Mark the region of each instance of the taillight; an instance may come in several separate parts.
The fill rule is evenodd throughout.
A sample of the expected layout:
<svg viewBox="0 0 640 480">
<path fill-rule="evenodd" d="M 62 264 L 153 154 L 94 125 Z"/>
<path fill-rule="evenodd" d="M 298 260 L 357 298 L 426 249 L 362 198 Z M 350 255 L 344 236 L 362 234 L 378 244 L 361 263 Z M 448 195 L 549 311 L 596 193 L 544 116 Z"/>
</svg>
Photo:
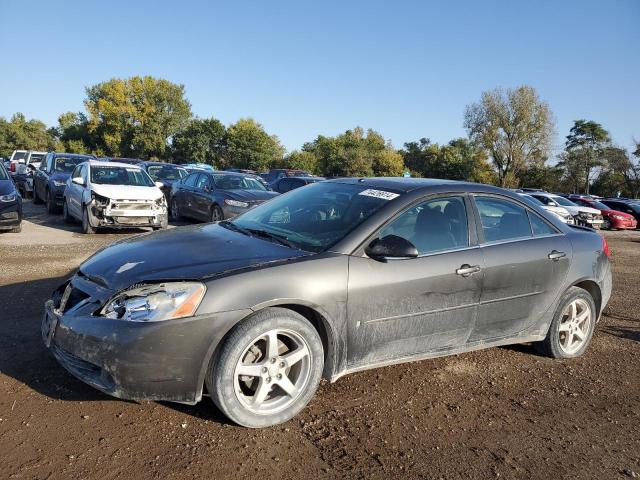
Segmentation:
<svg viewBox="0 0 640 480">
<path fill-rule="evenodd" d="M 16 162 L 11 162 L 10 167 L 10 172 L 15 172 L 16 170 Z"/>
<path fill-rule="evenodd" d="M 611 257 L 611 252 L 607 241 L 605 237 L 602 237 L 602 246 L 603 252 L 607 257 Z"/>
</svg>

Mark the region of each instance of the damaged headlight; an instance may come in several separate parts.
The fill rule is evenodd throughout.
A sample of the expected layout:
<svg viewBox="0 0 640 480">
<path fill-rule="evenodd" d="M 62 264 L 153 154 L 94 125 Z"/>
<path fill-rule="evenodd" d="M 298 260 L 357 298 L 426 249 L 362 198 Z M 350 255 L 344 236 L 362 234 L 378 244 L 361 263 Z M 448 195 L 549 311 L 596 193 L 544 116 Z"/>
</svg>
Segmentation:
<svg viewBox="0 0 640 480">
<path fill-rule="evenodd" d="M 182 318 L 194 315 L 206 291 L 206 287 L 202 283 L 194 282 L 177 282 L 148 285 L 126 291 L 113 298 L 102 310 L 99 315 L 109 318 L 138 322 L 151 322 Z"/>
<path fill-rule="evenodd" d="M 91 194 L 92 200 L 96 206 L 102 207 L 106 207 L 109 204 L 110 200 L 109 198 L 103 196 L 96 193 L 92 191 Z"/>
<path fill-rule="evenodd" d="M 236 207 L 245 208 L 246 208 L 250 205 L 248 203 L 236 200 L 230 199 L 226 199 L 224 200 L 225 204 Z"/>
<path fill-rule="evenodd" d="M 162 195 L 162 196 L 155 200 L 155 204 L 156 208 L 162 208 L 167 206 L 166 199 L 164 195 Z"/>
</svg>

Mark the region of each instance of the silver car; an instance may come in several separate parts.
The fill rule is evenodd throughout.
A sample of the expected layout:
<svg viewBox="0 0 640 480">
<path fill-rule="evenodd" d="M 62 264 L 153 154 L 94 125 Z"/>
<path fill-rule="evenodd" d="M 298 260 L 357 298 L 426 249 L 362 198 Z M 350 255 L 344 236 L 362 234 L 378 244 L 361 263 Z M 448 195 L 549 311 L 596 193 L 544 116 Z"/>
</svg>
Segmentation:
<svg viewBox="0 0 640 480">
<path fill-rule="evenodd" d="M 283 194 L 230 221 L 189 226 L 131 238 L 100 251 L 81 265 L 77 273 L 55 291 L 46 305 L 42 329 L 43 340 L 62 366 L 86 383 L 118 398 L 164 400 L 193 404 L 201 400 L 205 389 L 222 412 L 240 425 L 262 428 L 289 420 L 312 398 L 322 376 L 333 382 L 345 374 L 384 365 L 460 353 L 499 345 L 534 342 L 542 352 L 559 359 L 583 355 L 612 290 L 607 241 L 590 228 L 571 226 L 514 193 L 486 185 L 426 179 L 364 178 L 321 182 Z"/>
</svg>

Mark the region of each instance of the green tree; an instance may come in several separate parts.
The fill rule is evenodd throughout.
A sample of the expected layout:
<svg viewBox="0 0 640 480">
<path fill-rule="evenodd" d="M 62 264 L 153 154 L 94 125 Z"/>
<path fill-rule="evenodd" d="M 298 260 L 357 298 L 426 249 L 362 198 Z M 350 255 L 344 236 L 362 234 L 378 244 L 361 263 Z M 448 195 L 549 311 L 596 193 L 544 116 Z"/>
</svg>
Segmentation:
<svg viewBox="0 0 640 480">
<path fill-rule="evenodd" d="M 320 174 L 324 173 L 320 171 L 317 157 L 313 153 L 306 151 L 293 151 L 284 157 L 281 167 L 284 168 L 298 169 L 307 171 L 314 174 Z"/>
<path fill-rule="evenodd" d="M 626 197 L 637 198 L 640 196 L 640 162 L 631 158 L 626 150 L 622 148 L 613 146 L 606 147 L 600 152 L 607 166 L 600 173 L 597 178 L 593 183 L 592 188 L 592 192 L 605 196 L 616 196 L 619 194 Z"/>
<path fill-rule="evenodd" d="M 191 120 L 185 129 L 173 136 L 172 143 L 172 151 L 173 159 L 178 163 L 188 163 L 192 162 L 207 163 L 212 165 L 225 166 L 226 160 L 226 128 L 220 121 L 214 118 L 206 119 L 196 119 Z"/>
<path fill-rule="evenodd" d="M 258 171 L 264 171 L 276 165 L 281 164 L 285 151 L 278 138 L 274 135 L 270 135 L 266 132 L 261 124 L 250 118 L 241 119 L 227 128 L 226 137 L 226 142 L 229 164 L 239 168 L 252 169 Z"/>
<path fill-rule="evenodd" d="M 365 132 L 362 128 L 358 127 L 335 137 L 318 136 L 314 141 L 304 144 L 302 150 L 315 156 L 318 166 L 316 170 L 326 176 L 398 176 L 402 174 L 405 168 L 402 156 L 389 145 L 380 134 L 370 129 Z"/>
<path fill-rule="evenodd" d="M 599 123 L 592 121 L 580 120 L 576 120 L 570 131 L 570 134 L 566 137 L 565 150 L 572 155 L 573 159 L 582 171 L 584 192 L 588 194 L 590 184 L 593 179 L 593 173 L 597 168 L 606 166 L 606 159 L 603 154 L 605 147 L 609 146 L 610 142 L 609 134 Z"/>
<path fill-rule="evenodd" d="M 8 158 L 15 149 L 47 151 L 55 148 L 56 144 L 56 137 L 49 131 L 44 123 L 35 119 L 27 120 L 25 116 L 21 113 L 15 113 L 8 121 L 0 116 L 0 156 Z"/>
<path fill-rule="evenodd" d="M 191 116 L 190 104 L 184 97 L 184 86 L 175 84 L 163 79 L 158 79 L 148 76 L 143 77 L 136 76 L 126 79 L 114 79 L 86 88 L 87 97 L 85 103 L 88 113 L 88 131 L 97 138 L 98 146 L 111 156 L 154 158 L 164 157 L 167 152 L 170 138 L 185 128 Z"/>
<path fill-rule="evenodd" d="M 58 118 L 58 127 L 52 129 L 61 144 L 59 148 L 65 152 L 74 153 L 83 153 L 94 152 L 96 148 L 95 142 L 93 136 L 89 133 L 88 126 L 88 118 L 82 113 L 67 112 L 62 114 Z"/>
<path fill-rule="evenodd" d="M 548 158 L 554 133 L 554 120 L 549 106 L 539 98 L 535 90 L 528 86 L 522 86 L 515 89 L 499 89 L 483 92 L 479 103 L 472 104 L 466 107 L 464 125 L 471 139 L 488 152 L 497 173 L 499 186 L 507 187 L 517 185 L 519 175 L 529 163 L 544 161 Z"/>
</svg>

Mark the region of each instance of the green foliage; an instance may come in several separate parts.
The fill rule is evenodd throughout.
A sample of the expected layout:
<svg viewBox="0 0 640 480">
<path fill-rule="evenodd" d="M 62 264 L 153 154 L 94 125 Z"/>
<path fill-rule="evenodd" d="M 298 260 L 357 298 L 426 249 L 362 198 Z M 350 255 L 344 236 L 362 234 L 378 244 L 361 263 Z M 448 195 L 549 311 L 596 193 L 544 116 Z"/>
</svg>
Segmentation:
<svg viewBox="0 0 640 480">
<path fill-rule="evenodd" d="M 406 166 L 416 175 L 425 177 L 489 183 L 493 182 L 493 173 L 487 161 L 487 157 L 483 150 L 476 147 L 468 140 L 463 138 L 455 139 L 442 146 L 431 143 L 429 139 L 423 138 L 416 142 L 405 143 L 405 149 L 401 151 Z"/>
<path fill-rule="evenodd" d="M 15 149 L 24 150 L 30 150 L 47 151 L 56 147 L 56 139 L 52 132 L 48 131 L 44 123 L 36 119 L 27 120 L 25 116 L 21 113 L 15 113 L 9 121 L 0 116 L 0 156 L 8 158 Z"/>
<path fill-rule="evenodd" d="M 90 134 L 88 128 L 88 121 L 86 116 L 82 113 L 67 112 L 62 114 L 58 117 L 58 127 L 53 129 L 60 143 L 58 149 L 71 153 L 85 153 L 95 150 L 95 137 Z"/>
<path fill-rule="evenodd" d="M 317 160 L 317 171 L 326 176 L 398 176 L 402 174 L 405 168 L 402 156 L 389 145 L 380 134 L 372 130 L 367 130 L 366 135 L 362 128 L 358 127 L 335 137 L 318 136 L 313 142 L 306 143 L 302 148 L 303 152 L 313 155 Z"/>
<path fill-rule="evenodd" d="M 317 157 L 313 153 L 306 151 L 293 151 L 284 157 L 282 164 L 279 166 L 282 168 L 287 168 L 304 170 L 314 174 L 322 175 L 324 173 L 320 171 Z"/>
<path fill-rule="evenodd" d="M 184 97 L 184 86 L 174 84 L 169 81 L 148 76 L 142 77 L 137 76 L 127 79 L 114 79 L 86 88 L 87 97 L 85 103 L 88 113 L 88 130 L 97 140 L 97 146 L 111 156 L 137 157 L 142 158 L 165 157 L 168 149 L 168 139 L 185 128 L 191 116 L 190 104 Z"/>
<path fill-rule="evenodd" d="M 585 193 L 589 193 L 590 184 L 593 179 L 593 173 L 597 168 L 606 166 L 606 158 L 603 154 L 604 149 L 610 145 L 610 138 L 608 132 L 599 124 L 593 121 L 580 120 L 576 120 L 569 134 L 566 138 L 565 149 L 573 163 L 572 167 L 576 172 L 580 170 L 580 174 L 583 184 Z"/>
<path fill-rule="evenodd" d="M 172 145 L 172 154 L 173 158 L 176 163 L 190 163 L 194 162 L 211 164 L 220 166 L 225 163 L 226 151 L 226 128 L 220 121 L 214 118 L 208 119 L 196 119 L 191 120 L 185 129 L 173 136 Z"/>
<path fill-rule="evenodd" d="M 223 167 L 232 165 L 237 168 L 251 169 L 261 172 L 281 163 L 285 150 L 275 135 L 269 135 L 264 129 L 261 124 L 250 118 L 244 118 L 228 127 L 226 134 L 226 141 L 227 153 L 229 165 L 224 165 Z"/>
<path fill-rule="evenodd" d="M 521 172 L 531 163 L 544 162 L 548 158 L 554 133 L 554 120 L 549 106 L 539 98 L 535 90 L 527 85 L 513 89 L 502 90 L 500 88 L 482 93 L 480 102 L 469 105 L 466 109 L 464 125 L 472 141 L 486 150 L 491 158 L 498 176 L 498 183 L 504 187 L 516 186 Z"/>
<path fill-rule="evenodd" d="M 607 196 L 616 196 L 619 194 L 625 197 L 636 198 L 640 197 L 640 162 L 637 157 L 635 161 L 630 157 L 627 151 L 618 147 L 605 147 L 600 153 L 606 165 L 593 183 L 591 191 L 600 195 Z M 633 156 L 640 157 L 640 152 L 636 151 Z"/>
</svg>

